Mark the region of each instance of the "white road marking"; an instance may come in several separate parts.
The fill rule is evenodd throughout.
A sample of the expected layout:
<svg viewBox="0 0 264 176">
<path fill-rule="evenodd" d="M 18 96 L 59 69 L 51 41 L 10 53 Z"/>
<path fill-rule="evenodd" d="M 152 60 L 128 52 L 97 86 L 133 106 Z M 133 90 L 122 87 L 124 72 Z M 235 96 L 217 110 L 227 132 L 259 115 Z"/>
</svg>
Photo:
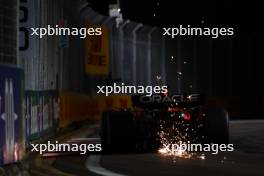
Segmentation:
<svg viewBox="0 0 264 176">
<path fill-rule="evenodd" d="M 101 158 L 101 155 L 90 155 L 87 160 L 86 163 L 86 168 L 90 171 L 97 174 L 105 176 L 124 176 L 126 175 L 116 173 L 106 169 L 99 165 L 101 164 L 99 163 Z"/>
<path fill-rule="evenodd" d="M 229 122 L 233 124 L 245 124 L 260 123 L 264 123 L 264 120 L 257 119 L 255 120 L 230 120 Z"/>
</svg>

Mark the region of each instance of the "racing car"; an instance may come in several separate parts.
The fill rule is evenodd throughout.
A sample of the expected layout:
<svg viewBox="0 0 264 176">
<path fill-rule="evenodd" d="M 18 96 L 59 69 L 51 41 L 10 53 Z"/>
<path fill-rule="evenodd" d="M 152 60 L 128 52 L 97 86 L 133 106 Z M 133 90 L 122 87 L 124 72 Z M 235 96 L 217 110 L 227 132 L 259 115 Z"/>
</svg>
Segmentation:
<svg viewBox="0 0 264 176">
<path fill-rule="evenodd" d="M 198 143 L 207 143 L 228 144 L 229 140 L 229 120 L 227 111 L 222 108 L 210 107 L 206 105 L 205 96 L 198 94 L 175 95 L 171 96 L 162 94 L 162 95 L 145 96 L 141 95 L 132 96 L 132 101 L 133 107 L 129 109 L 110 110 L 103 112 L 101 122 L 101 128 L 100 133 L 103 152 L 140 152 L 157 151 L 162 144 L 167 143 L 176 143 L 180 141 L 188 141 Z"/>
</svg>

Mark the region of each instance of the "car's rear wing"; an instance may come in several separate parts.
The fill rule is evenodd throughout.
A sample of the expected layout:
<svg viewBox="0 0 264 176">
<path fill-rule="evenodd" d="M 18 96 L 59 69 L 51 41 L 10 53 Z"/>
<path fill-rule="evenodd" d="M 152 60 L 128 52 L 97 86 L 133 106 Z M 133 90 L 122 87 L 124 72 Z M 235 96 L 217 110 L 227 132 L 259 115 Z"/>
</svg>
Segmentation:
<svg viewBox="0 0 264 176">
<path fill-rule="evenodd" d="M 153 108 L 172 107 L 176 106 L 181 107 L 187 107 L 185 108 L 196 106 L 205 104 L 205 96 L 200 94 L 184 94 L 178 95 L 180 94 L 171 95 L 160 94 L 156 95 L 149 96 L 141 95 L 137 95 L 132 97 L 133 106 L 135 106 L 143 108 Z"/>
</svg>

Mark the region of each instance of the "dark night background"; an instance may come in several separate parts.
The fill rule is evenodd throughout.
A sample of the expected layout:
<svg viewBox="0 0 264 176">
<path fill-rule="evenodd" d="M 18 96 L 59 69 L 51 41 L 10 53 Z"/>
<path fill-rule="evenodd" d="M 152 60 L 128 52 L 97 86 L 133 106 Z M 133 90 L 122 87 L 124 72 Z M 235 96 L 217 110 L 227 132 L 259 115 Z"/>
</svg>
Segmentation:
<svg viewBox="0 0 264 176">
<path fill-rule="evenodd" d="M 238 95 L 249 93 L 258 94 L 263 88 L 261 83 L 262 81 L 262 60 L 263 56 L 262 51 L 263 46 L 262 42 L 263 36 L 262 30 L 261 7 L 260 3 L 252 1 L 246 1 L 242 2 L 223 0 L 225 1 L 174 1 L 146 0 L 142 1 L 136 0 L 130 1 L 120 0 L 121 11 L 124 19 L 128 19 L 150 25 L 162 27 L 176 27 L 181 24 L 186 25 L 190 24 L 193 27 L 233 27 L 235 32 L 235 36 L 215 39 L 214 38 L 212 47 L 214 70 L 223 70 L 218 72 L 215 77 L 215 81 L 220 81 L 224 77 L 229 77 L 229 82 L 232 82 L 232 85 L 228 86 L 229 91 L 223 89 L 219 91 L 215 88 L 217 92 L 225 94 Z M 100 13 L 107 15 L 108 13 L 108 5 L 116 3 L 116 0 L 87 0 L 93 8 Z M 197 42 L 201 42 L 202 46 L 200 51 L 204 48 L 203 39 L 201 39 Z M 218 60 L 225 60 L 224 62 L 218 63 Z M 224 64 L 229 61 L 228 67 Z"/>
<path fill-rule="evenodd" d="M 204 20 L 206 25 L 232 25 L 235 27 L 240 27 L 241 30 L 250 29 L 253 31 L 260 31 L 261 15 L 262 17 L 261 3 L 253 1 L 243 1 L 226 0 L 218 1 L 214 0 L 210 1 L 196 1 L 192 0 L 184 1 L 168 1 L 164 2 L 159 0 L 136 0 L 130 1 L 120 0 L 120 4 L 121 8 L 124 18 L 129 19 L 147 24 L 156 25 L 163 27 L 168 26 L 180 24 L 187 24 L 200 25 L 202 20 Z M 106 15 L 108 14 L 108 4 L 114 4 L 118 1 L 114 0 L 88 0 L 91 6 L 99 12 Z"/>
<path fill-rule="evenodd" d="M 237 105 L 239 110 L 249 109 L 256 114 L 262 114 L 260 109 L 264 103 L 264 99 L 261 93 L 263 89 L 263 67 L 262 63 L 263 55 L 263 40 L 261 12 L 261 3 L 252 1 L 207 1 L 177 1 L 141 0 L 130 1 L 120 0 L 121 11 L 124 19 L 128 19 L 148 25 L 161 27 L 176 27 L 181 24 L 184 25 L 190 25 L 193 27 L 234 27 L 235 36 L 229 37 L 220 37 L 216 39 L 212 39 L 205 37 L 201 37 L 193 38 L 184 36 L 181 40 L 181 47 L 180 51 L 183 58 L 196 56 L 197 68 L 196 72 L 197 76 L 197 90 L 210 96 L 217 97 L 217 101 L 212 100 L 212 102 L 218 102 L 219 105 L 227 107 Z M 108 15 L 108 5 L 117 3 L 111 0 L 106 1 L 100 0 L 88 0 L 92 8 L 104 15 Z M 172 54 L 177 54 L 179 52 L 174 42 L 178 39 L 174 39 L 166 52 L 168 58 Z M 183 83 L 182 87 L 188 89 L 188 81 Z M 193 79 L 192 75 L 184 74 L 187 79 Z M 173 78 L 167 78 L 170 82 L 175 80 L 174 76 Z M 192 53 L 194 48 L 193 42 L 195 42 L 195 54 Z M 177 65 L 173 65 L 169 68 L 173 69 Z M 171 72 L 167 71 L 169 76 Z M 255 102 L 250 104 L 248 102 Z"/>
</svg>

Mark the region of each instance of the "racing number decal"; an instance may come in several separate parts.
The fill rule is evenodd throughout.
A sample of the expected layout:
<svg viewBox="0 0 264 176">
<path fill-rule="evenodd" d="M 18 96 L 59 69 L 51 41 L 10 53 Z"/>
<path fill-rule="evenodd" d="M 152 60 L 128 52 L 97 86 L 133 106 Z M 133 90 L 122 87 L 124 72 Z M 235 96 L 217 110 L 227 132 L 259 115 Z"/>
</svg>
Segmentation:
<svg viewBox="0 0 264 176">
<path fill-rule="evenodd" d="M 27 28 L 25 27 L 20 27 L 19 30 L 20 33 L 23 33 L 24 37 L 24 44 L 23 46 L 19 46 L 19 50 L 22 51 L 24 51 L 28 49 L 29 47 L 29 32 Z M 21 23 L 24 23 L 28 21 L 28 8 L 24 6 L 23 7 L 23 3 L 25 3 L 28 1 L 26 0 L 20 0 L 21 4 L 20 9 L 20 14 L 23 14 L 21 15 L 20 16 L 19 22 Z"/>
</svg>

